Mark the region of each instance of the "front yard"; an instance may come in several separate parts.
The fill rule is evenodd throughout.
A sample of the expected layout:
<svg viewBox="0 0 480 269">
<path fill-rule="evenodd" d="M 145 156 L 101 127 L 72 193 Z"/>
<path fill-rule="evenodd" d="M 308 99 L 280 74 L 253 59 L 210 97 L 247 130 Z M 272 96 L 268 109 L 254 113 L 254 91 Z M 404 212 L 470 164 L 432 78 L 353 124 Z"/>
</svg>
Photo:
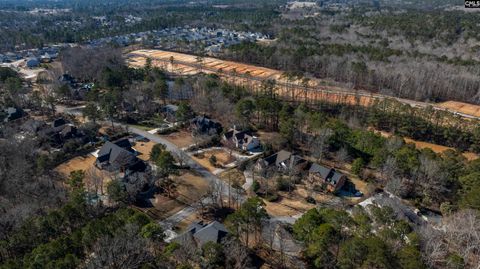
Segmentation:
<svg viewBox="0 0 480 269">
<path fill-rule="evenodd" d="M 194 174 L 192 171 L 182 170 L 178 176 L 171 176 L 175 186 L 175 191 L 173 195 L 169 197 L 164 193 L 158 193 L 154 195 L 154 198 L 150 199 L 151 207 L 141 208 L 141 210 L 156 220 L 161 220 L 173 215 L 188 206 L 200 200 L 206 193 L 209 187 L 207 182 L 198 175 Z"/>
<path fill-rule="evenodd" d="M 179 130 L 181 131 L 174 132 L 170 134 L 166 135 L 159 135 L 175 145 L 180 148 L 185 148 L 190 146 L 194 144 L 195 143 L 194 139 L 189 131 L 183 130 Z"/>
<path fill-rule="evenodd" d="M 236 168 L 232 169 L 230 169 L 223 172 L 218 175 L 219 178 L 224 181 L 231 184 L 231 185 L 235 184 L 239 186 L 241 186 L 245 184 L 246 182 L 245 176 L 244 176 L 243 172 L 242 172 Z"/>
<path fill-rule="evenodd" d="M 193 154 L 192 158 L 197 162 L 207 169 L 211 172 L 224 168 L 227 165 L 235 161 L 237 159 L 228 152 L 223 149 L 213 149 L 209 150 L 207 149 L 197 153 Z"/>
</svg>

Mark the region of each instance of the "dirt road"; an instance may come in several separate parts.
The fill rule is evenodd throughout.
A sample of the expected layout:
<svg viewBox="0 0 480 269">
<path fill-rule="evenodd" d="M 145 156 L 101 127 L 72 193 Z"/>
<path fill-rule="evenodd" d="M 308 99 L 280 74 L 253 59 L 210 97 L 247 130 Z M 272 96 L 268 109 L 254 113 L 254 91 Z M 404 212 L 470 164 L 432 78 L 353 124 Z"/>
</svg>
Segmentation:
<svg viewBox="0 0 480 269">
<path fill-rule="evenodd" d="M 210 57 L 198 57 L 194 55 L 157 50 L 138 50 L 127 54 L 127 61 L 130 66 L 139 68 L 144 66 L 147 58 L 152 59 L 152 64 L 172 73 L 183 75 L 187 75 L 196 74 L 200 72 L 218 74 L 221 78 L 233 83 L 245 85 L 259 85 L 266 80 L 275 80 L 276 90 L 276 94 L 288 100 L 295 101 L 301 101 L 309 103 L 321 100 L 340 103 L 357 104 L 364 106 L 372 105 L 376 100 L 393 99 L 410 106 L 424 108 L 430 106 L 436 110 L 447 111 L 465 118 L 474 119 L 480 119 L 480 106 L 462 103 L 466 106 L 456 105 L 457 106 L 422 102 L 399 98 L 380 94 L 376 94 L 364 91 L 355 91 L 333 85 L 331 82 L 317 79 L 311 79 L 307 81 L 293 78 L 286 76 L 284 72 L 277 70 L 240 63 L 222 60 Z M 260 89 L 260 87 L 252 87 L 256 89 Z M 472 110 L 479 113 L 471 113 Z"/>
</svg>

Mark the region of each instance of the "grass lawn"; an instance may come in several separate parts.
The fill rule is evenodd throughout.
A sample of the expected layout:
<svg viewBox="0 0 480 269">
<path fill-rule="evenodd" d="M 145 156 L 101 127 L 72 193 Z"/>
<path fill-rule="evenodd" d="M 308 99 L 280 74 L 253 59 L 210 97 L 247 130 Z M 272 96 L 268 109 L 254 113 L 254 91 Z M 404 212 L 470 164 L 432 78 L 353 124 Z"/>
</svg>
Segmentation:
<svg viewBox="0 0 480 269">
<path fill-rule="evenodd" d="M 92 155 L 89 154 L 84 156 L 79 156 L 72 159 L 57 166 L 54 170 L 62 175 L 66 178 L 68 178 L 71 172 L 77 170 L 83 170 L 85 173 L 84 183 L 87 189 L 93 190 L 94 186 L 94 182 L 99 182 L 99 180 L 102 180 L 103 190 L 103 194 L 106 190 L 106 187 L 109 181 L 110 182 L 113 175 L 112 173 L 99 169 L 94 165 L 96 158 Z M 102 192 L 101 186 L 100 188 L 99 192 Z"/>
<path fill-rule="evenodd" d="M 153 147 L 156 143 L 151 141 L 147 142 L 143 142 L 137 141 L 133 147 L 136 151 L 140 153 L 141 154 L 136 157 L 145 161 L 148 161 L 150 157 L 150 153 Z"/>
<path fill-rule="evenodd" d="M 192 156 L 193 159 L 199 163 L 204 167 L 210 171 L 212 172 L 219 168 L 228 164 L 235 161 L 235 158 L 229 154 L 229 153 L 222 149 L 213 149 L 215 150 L 210 150 L 203 153 L 199 156 Z M 210 157 L 213 156 L 214 154 L 217 160 L 218 167 L 213 166 L 210 162 Z"/>
<path fill-rule="evenodd" d="M 194 144 L 194 140 L 190 132 L 189 132 L 185 130 L 181 130 L 181 131 L 176 132 L 166 135 L 162 135 L 160 136 L 164 138 L 175 145 L 180 148 L 184 148 Z"/>
<path fill-rule="evenodd" d="M 185 203 L 189 204 L 194 203 L 201 199 L 202 196 L 206 194 L 208 187 L 209 187 L 207 181 L 203 179 L 200 175 L 196 175 L 193 171 L 182 171 L 180 175 L 173 177 L 173 181 L 177 184 L 177 193 L 179 194 L 176 199 Z"/>
<path fill-rule="evenodd" d="M 172 177 L 173 181 L 176 183 L 177 193 L 176 197 L 168 197 L 164 194 L 155 194 L 154 198 L 150 199 L 153 207 L 147 208 L 141 208 L 141 210 L 156 220 L 161 220 L 173 215 L 188 206 L 196 202 L 201 199 L 203 195 L 205 195 L 208 188 L 208 183 L 199 176 L 190 171 L 181 171 L 180 175 Z M 191 222 L 187 223 L 186 222 L 182 224 L 188 226 Z"/>
<path fill-rule="evenodd" d="M 235 169 L 230 169 L 221 173 L 218 175 L 220 179 L 228 183 L 229 181 L 231 184 L 235 183 L 240 186 L 241 186 L 246 183 L 246 181 L 243 172 L 239 171 L 238 169 L 234 168 Z"/>
<path fill-rule="evenodd" d="M 275 217 L 288 216 L 292 216 L 300 214 L 305 212 L 314 207 L 316 205 L 307 203 L 304 198 L 299 195 L 295 191 L 290 194 L 282 192 L 279 192 L 279 200 L 275 202 L 269 202 L 264 200 L 266 206 L 265 208 L 270 215 Z"/>
</svg>

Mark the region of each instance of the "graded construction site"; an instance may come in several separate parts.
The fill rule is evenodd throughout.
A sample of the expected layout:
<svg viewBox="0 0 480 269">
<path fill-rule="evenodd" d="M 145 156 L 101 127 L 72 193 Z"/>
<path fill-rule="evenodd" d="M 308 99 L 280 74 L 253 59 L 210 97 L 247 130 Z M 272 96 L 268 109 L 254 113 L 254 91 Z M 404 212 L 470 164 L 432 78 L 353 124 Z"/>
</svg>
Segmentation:
<svg viewBox="0 0 480 269">
<path fill-rule="evenodd" d="M 415 101 L 361 91 L 351 90 L 333 85 L 333 83 L 318 79 L 301 79 L 289 77 L 282 71 L 246 64 L 230 61 L 222 60 L 210 57 L 199 57 L 194 55 L 158 50 L 137 50 L 127 54 L 127 63 L 133 67 L 144 67 L 147 59 L 151 59 L 153 65 L 161 68 L 171 73 L 181 75 L 192 75 L 200 72 L 207 73 L 214 73 L 223 79 L 236 84 L 247 85 L 259 85 L 268 80 L 275 80 L 275 94 L 287 100 L 311 103 L 318 101 L 325 101 L 337 103 L 356 104 L 364 106 L 370 106 L 375 100 L 394 99 L 402 103 L 410 105 L 414 107 L 423 107 L 432 106 L 433 109 L 447 111 L 466 118 L 473 119 L 480 119 L 480 106 L 459 102 L 450 101 L 443 103 L 434 104 Z M 261 91 L 263 87 L 250 87 L 256 91 Z"/>
</svg>

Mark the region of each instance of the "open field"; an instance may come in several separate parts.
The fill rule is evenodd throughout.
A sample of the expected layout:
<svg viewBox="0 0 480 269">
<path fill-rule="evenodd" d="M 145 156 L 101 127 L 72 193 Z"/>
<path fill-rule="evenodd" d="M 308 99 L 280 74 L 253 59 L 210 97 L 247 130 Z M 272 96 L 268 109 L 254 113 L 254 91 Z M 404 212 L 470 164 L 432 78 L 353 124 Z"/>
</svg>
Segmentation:
<svg viewBox="0 0 480 269">
<path fill-rule="evenodd" d="M 211 164 L 209 160 L 211 156 L 216 155 L 215 156 L 217 160 L 217 164 L 221 166 L 224 166 L 236 160 L 235 159 L 235 158 L 229 154 L 229 153 L 222 149 L 213 149 L 215 150 L 211 150 L 203 152 L 196 156 L 192 156 L 193 159 L 211 172 L 215 171 L 216 170 L 222 167 L 216 167 Z"/>
<path fill-rule="evenodd" d="M 390 99 L 394 99 L 402 103 L 417 107 L 424 107 L 431 106 L 435 109 L 440 110 L 446 110 L 466 118 L 480 118 L 480 106 L 477 106 L 459 102 L 448 102 L 436 104 L 415 101 L 362 91 L 357 91 L 343 87 L 335 86 L 333 82 L 327 80 L 315 79 L 310 79 L 307 81 L 297 78 L 288 78 L 283 71 L 230 61 L 222 60 L 210 57 L 198 57 L 194 55 L 157 50 L 135 50 L 126 55 L 129 66 L 140 68 L 144 66 L 147 58 L 152 59 L 152 64 L 170 72 L 182 75 L 189 75 L 196 74 L 200 72 L 207 73 L 215 73 L 223 79 L 236 84 L 255 86 L 253 85 L 260 85 L 263 81 L 270 80 L 275 80 L 276 84 L 276 93 L 285 99 L 294 101 L 313 102 L 322 100 L 337 103 L 357 104 L 363 106 L 368 106 L 373 104 L 375 100 Z M 261 87 L 253 87 L 255 91 Z"/>
<path fill-rule="evenodd" d="M 184 148 L 194 144 L 194 140 L 190 132 L 189 132 L 185 130 L 181 130 L 181 131 L 176 132 L 166 135 L 159 135 L 175 145 L 180 148 Z"/>
</svg>

